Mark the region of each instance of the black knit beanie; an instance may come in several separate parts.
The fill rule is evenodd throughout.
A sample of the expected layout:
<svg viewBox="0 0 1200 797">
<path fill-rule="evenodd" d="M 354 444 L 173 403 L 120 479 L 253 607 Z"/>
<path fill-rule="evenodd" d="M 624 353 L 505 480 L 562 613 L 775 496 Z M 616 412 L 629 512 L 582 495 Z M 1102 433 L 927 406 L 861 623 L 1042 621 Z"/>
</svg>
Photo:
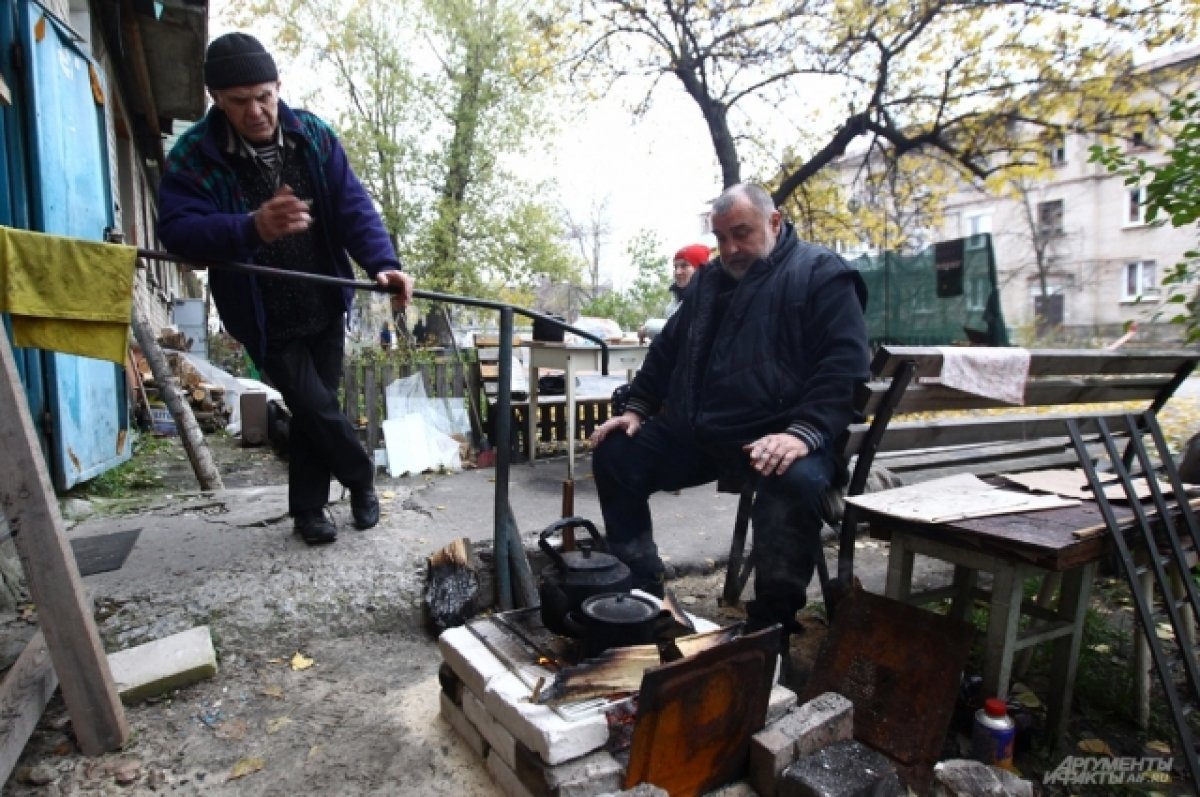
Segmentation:
<svg viewBox="0 0 1200 797">
<path fill-rule="evenodd" d="M 210 89 L 219 89 L 260 84 L 278 80 L 278 72 L 273 58 L 255 37 L 242 33 L 229 33 L 216 38 L 208 45 L 204 65 L 204 77 L 206 86 Z"/>
</svg>

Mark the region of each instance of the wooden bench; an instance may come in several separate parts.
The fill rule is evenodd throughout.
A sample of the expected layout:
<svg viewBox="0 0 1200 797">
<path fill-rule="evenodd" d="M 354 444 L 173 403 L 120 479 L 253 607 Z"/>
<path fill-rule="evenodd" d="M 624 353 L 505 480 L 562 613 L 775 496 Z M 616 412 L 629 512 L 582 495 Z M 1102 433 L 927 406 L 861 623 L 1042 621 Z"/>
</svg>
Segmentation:
<svg viewBox="0 0 1200 797">
<path fill-rule="evenodd" d="M 1031 350 L 1024 405 L 1019 407 L 939 385 L 943 357 L 939 347 L 883 347 L 879 348 L 871 364 L 872 379 L 855 396 L 856 414 L 865 420 L 851 425 L 842 451 L 852 467 L 845 495 L 861 495 L 873 469 L 883 468 L 904 483 L 914 483 L 953 473 L 969 473 L 982 477 L 1053 467 L 1074 467 L 1078 462 L 1064 426 L 1067 417 L 1091 421 L 1102 417 L 1120 429 L 1130 406 L 1112 406 L 1113 402 L 1133 402 L 1137 411 L 1161 409 L 1200 361 L 1200 354 L 1190 351 Z M 817 557 L 817 572 L 827 608 L 831 613 L 839 589 L 852 583 L 854 544 L 859 528 L 857 511 L 850 505 L 843 512 L 837 496 L 830 496 L 827 522 L 839 530 L 837 580 L 828 578 L 824 555 Z M 754 485 L 744 484 L 727 567 L 724 598 L 729 605 L 739 600 L 752 568 L 752 557 L 744 556 Z M 963 416 L 919 417 L 927 413 L 964 412 Z"/>
</svg>

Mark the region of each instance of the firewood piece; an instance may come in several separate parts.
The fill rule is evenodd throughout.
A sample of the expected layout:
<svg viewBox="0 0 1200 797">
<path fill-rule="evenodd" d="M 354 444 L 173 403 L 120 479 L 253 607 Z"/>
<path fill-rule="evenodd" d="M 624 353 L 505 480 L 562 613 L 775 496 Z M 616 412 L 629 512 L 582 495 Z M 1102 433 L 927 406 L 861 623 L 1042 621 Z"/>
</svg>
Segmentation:
<svg viewBox="0 0 1200 797">
<path fill-rule="evenodd" d="M 742 634 L 744 623 L 739 622 L 727 627 L 677 638 L 668 643 L 674 647 L 673 653 L 677 651 L 680 658 L 691 656 L 733 640 Z M 674 660 L 674 655 L 665 657 Z"/>
<path fill-rule="evenodd" d="M 428 557 L 425 589 L 423 593 L 423 601 L 430 624 L 439 631 L 462 624 L 479 611 L 480 575 L 482 564 L 471 547 L 469 538 L 460 538 Z"/>
</svg>

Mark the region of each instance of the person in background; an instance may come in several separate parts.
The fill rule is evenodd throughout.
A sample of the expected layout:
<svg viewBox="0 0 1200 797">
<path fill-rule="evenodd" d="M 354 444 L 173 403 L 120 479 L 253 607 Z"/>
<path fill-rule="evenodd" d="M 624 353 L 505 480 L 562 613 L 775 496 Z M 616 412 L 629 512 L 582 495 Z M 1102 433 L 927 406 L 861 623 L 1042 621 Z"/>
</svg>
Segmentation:
<svg viewBox="0 0 1200 797">
<path fill-rule="evenodd" d="M 780 623 L 786 636 L 802 628 L 796 621 L 820 551 L 821 507 L 828 488 L 846 480 L 846 466 L 837 453 L 852 417 L 855 388 L 869 378 L 869 354 L 865 319 L 866 289 L 861 276 L 834 252 L 800 240 L 761 186 L 740 183 L 725 190 L 713 203 L 711 217 L 721 256 L 694 276 L 685 301 L 650 345 L 644 364 L 631 383 L 626 410 L 602 424 L 593 435 L 593 469 L 610 551 L 631 568 L 634 587 L 662 595 L 665 568 L 654 541 L 649 499 L 653 493 L 697 486 L 734 471 L 759 480 L 752 515 L 755 538 L 755 598 L 746 605 L 750 630 Z"/>
<path fill-rule="evenodd" d="M 374 203 L 355 174 L 334 131 L 316 115 L 291 108 L 279 98 L 281 85 L 274 59 L 258 40 L 245 33 L 228 33 L 209 43 L 203 73 L 213 103 L 207 114 L 180 137 L 169 154 L 160 187 L 158 235 L 169 251 L 197 260 L 246 262 L 307 274 L 353 278 L 352 259 L 402 304 L 412 297 L 413 279 L 404 272 Z M 224 326 L 243 346 L 267 379 L 281 393 L 292 416 L 289 445 L 289 508 L 296 532 L 311 546 L 336 541 L 337 529 L 327 508 L 331 475 L 348 488 L 354 525 L 366 529 L 378 523 L 380 508 L 374 485 L 374 464 L 339 405 L 337 395 L 343 367 L 345 322 L 354 290 L 231 269 L 214 269 L 210 275 L 211 291 Z"/>
<path fill-rule="evenodd" d="M 672 297 L 662 318 L 650 318 L 638 331 L 639 340 L 644 341 L 648 338 L 653 338 L 661 331 L 666 322 L 677 310 L 682 303 L 683 294 L 696 271 L 709 261 L 711 254 L 710 248 L 702 244 L 694 244 L 681 248 L 673 257 L 673 282 L 669 289 Z"/>
<path fill-rule="evenodd" d="M 394 337 L 391 322 L 386 320 L 381 327 L 380 336 L 380 345 L 383 350 L 390 350 L 394 348 Z"/>
</svg>

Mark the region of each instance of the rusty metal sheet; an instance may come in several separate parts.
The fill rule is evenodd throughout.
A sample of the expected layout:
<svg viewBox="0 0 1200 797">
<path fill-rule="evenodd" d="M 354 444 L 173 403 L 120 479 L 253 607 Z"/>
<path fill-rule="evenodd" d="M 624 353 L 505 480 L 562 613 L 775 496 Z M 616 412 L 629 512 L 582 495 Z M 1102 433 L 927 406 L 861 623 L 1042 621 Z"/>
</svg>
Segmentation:
<svg viewBox="0 0 1200 797">
<path fill-rule="evenodd" d="M 844 695 L 854 706 L 854 738 L 895 759 L 912 787 L 926 781 L 941 753 L 959 690 L 961 675 L 967 661 L 973 630 L 969 624 L 862 590 L 855 590 L 840 604 L 801 696 L 805 701 L 830 690 Z"/>
<path fill-rule="evenodd" d="M 751 736 L 764 726 L 780 646 L 779 627 L 738 638 L 684 659 L 645 671 L 639 695 L 638 713 L 624 786 L 627 790 L 642 782 L 654 784 L 676 797 L 702 794 L 744 776 Z"/>
</svg>

